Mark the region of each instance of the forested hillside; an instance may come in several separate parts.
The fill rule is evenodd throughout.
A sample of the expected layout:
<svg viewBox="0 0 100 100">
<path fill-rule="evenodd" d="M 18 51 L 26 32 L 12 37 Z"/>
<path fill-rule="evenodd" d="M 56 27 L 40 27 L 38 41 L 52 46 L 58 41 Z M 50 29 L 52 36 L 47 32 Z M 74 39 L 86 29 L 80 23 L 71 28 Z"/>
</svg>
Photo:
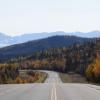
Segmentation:
<svg viewBox="0 0 100 100">
<path fill-rule="evenodd" d="M 100 39 L 93 39 L 95 40 L 85 42 L 81 44 L 79 43 L 64 47 L 58 48 L 53 48 L 45 50 L 41 50 L 41 51 L 34 52 L 30 55 L 26 56 L 21 56 L 14 59 L 8 59 L 10 60 L 5 63 L 17 65 L 17 71 L 23 69 L 21 70 L 25 69 L 30 70 L 30 69 L 35 70 L 39 69 L 46 70 L 52 70 L 61 72 L 65 73 L 72 72 L 78 73 L 86 77 L 87 77 L 88 80 L 96 82 L 100 82 L 100 68 L 99 64 L 100 60 Z M 9 73 L 5 71 L 1 72 L 4 73 L 5 75 Z M 6 67 L 0 67 L 3 69 L 1 71 Z M 15 70 L 14 71 L 13 69 L 14 73 L 16 73 Z M 11 70 L 10 70 L 11 72 L 13 71 Z M 5 66 L 5 64 L 3 65 Z"/>
<path fill-rule="evenodd" d="M 84 74 L 84 72 L 86 68 L 96 57 L 95 43 L 91 42 L 87 42 L 89 43 L 85 43 L 81 45 L 80 44 L 76 44 L 69 47 L 57 48 L 55 48 L 47 50 L 34 53 L 34 54 L 26 59 L 27 60 L 21 61 L 21 68 L 24 69 L 24 68 L 31 69 L 29 68 L 34 69 L 46 69 L 65 72 L 72 71 L 74 71 L 79 73 Z"/>
<path fill-rule="evenodd" d="M 74 44 L 81 44 L 85 42 L 91 40 L 88 38 L 84 38 L 73 36 L 52 36 L 54 37 L 50 37 L 43 39 L 33 41 L 25 42 L 27 43 L 18 44 L 6 47 L 0 49 L 0 62 L 2 62 L 6 60 L 8 60 L 12 58 L 15 58 L 21 56 L 26 56 L 30 55 L 35 52 L 39 51 L 43 50 L 41 51 L 46 50 L 52 48 L 57 48 L 66 47 L 70 46 Z"/>
</svg>

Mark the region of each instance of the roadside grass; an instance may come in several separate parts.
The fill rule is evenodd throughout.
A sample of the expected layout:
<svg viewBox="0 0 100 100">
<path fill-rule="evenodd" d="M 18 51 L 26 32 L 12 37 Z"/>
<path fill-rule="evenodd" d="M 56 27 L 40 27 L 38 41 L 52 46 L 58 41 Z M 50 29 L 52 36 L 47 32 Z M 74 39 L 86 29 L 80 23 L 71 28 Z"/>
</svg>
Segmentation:
<svg viewBox="0 0 100 100">
<path fill-rule="evenodd" d="M 62 73 L 59 73 L 59 76 L 61 80 L 63 83 L 67 83 L 68 82 L 68 78 L 66 74 Z"/>
<path fill-rule="evenodd" d="M 59 73 L 59 77 L 60 77 L 62 82 L 65 83 L 82 83 L 95 85 L 100 86 L 100 83 L 93 82 L 87 81 L 88 80 L 84 77 L 80 75 L 75 73 L 71 74 L 66 73 L 68 74 L 64 73 Z"/>
<path fill-rule="evenodd" d="M 60 77 L 63 83 L 88 83 L 85 77 L 82 76 L 78 74 L 74 73 L 71 74 L 59 73 L 59 77 Z"/>
<path fill-rule="evenodd" d="M 41 74 L 37 80 L 36 79 L 35 83 L 44 83 L 48 76 L 48 74 L 44 72 L 39 73 Z"/>
</svg>

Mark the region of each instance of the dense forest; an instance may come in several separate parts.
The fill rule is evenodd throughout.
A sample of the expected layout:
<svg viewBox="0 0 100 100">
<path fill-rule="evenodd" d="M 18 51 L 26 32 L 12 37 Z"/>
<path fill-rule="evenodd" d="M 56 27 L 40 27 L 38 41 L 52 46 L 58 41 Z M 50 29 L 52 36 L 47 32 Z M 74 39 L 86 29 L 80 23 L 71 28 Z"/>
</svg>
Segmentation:
<svg viewBox="0 0 100 100">
<path fill-rule="evenodd" d="M 87 80 L 95 82 L 100 82 L 100 49 L 100 39 L 94 39 L 94 40 L 86 42 L 82 44 L 78 44 L 76 43 L 68 47 L 54 48 L 49 49 L 41 51 L 36 52 L 31 54 L 32 55 L 25 56 L 21 56 L 17 58 L 11 59 L 5 63 L 9 64 L 7 65 L 12 64 L 16 65 L 15 69 L 12 65 L 10 72 L 17 73 L 13 75 L 11 75 L 11 78 L 16 77 L 16 74 L 18 74 L 18 70 L 29 69 L 35 70 L 39 69 L 46 70 L 52 70 L 61 72 L 65 73 L 72 72 L 78 73 L 86 77 L 87 79 Z M 1 64 L 0 67 L 3 70 L 0 70 L 0 74 L 3 73 L 3 71 L 5 67 L 3 67 L 1 66 L 6 66 L 6 64 Z M 4 73 L 8 75 L 9 69 L 8 72 L 6 70 Z M 11 74 L 9 72 L 9 75 L 7 77 Z"/>
</svg>

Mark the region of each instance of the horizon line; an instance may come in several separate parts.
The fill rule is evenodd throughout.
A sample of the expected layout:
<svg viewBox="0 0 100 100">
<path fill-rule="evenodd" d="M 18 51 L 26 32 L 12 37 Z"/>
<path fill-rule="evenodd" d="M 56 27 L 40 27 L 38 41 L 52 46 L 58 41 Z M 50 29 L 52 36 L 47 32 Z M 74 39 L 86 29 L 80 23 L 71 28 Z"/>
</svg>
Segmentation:
<svg viewBox="0 0 100 100">
<path fill-rule="evenodd" d="M 82 34 L 87 33 L 96 32 L 100 32 L 100 30 L 92 30 L 90 31 L 69 31 L 71 32 L 67 31 L 52 31 L 46 32 L 48 31 L 38 32 L 31 32 L 27 33 L 29 32 L 18 34 L 20 33 L 16 34 L 16 35 L 3 32 L 0 32 L 0 34 L 6 35 L 12 37 L 20 36 L 25 35 L 29 35 L 27 34 L 31 35 L 29 34 L 35 34 L 48 33 L 54 33 L 59 32 L 68 33 L 84 33 Z M 69 35 L 70 35 L 71 34 L 69 34 Z"/>
</svg>

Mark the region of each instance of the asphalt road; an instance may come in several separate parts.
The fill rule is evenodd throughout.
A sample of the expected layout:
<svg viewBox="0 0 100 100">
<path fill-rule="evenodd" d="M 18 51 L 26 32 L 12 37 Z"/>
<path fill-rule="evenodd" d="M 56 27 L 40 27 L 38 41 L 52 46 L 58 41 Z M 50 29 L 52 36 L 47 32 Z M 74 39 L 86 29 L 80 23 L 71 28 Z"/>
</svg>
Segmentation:
<svg viewBox="0 0 100 100">
<path fill-rule="evenodd" d="M 59 76 L 57 72 L 48 71 L 44 71 L 47 73 L 48 73 L 48 77 L 45 82 L 46 83 L 62 83 L 61 78 L 60 80 Z"/>
<path fill-rule="evenodd" d="M 0 85 L 0 100 L 100 100 L 100 92 L 99 87 L 95 86 L 96 85 L 82 84 L 69 84 L 71 83 L 64 84 L 62 83 L 57 73 L 53 72 L 48 72 L 49 77 L 48 78 L 45 82 L 45 83 L 28 84 L 12 85 Z"/>
</svg>

